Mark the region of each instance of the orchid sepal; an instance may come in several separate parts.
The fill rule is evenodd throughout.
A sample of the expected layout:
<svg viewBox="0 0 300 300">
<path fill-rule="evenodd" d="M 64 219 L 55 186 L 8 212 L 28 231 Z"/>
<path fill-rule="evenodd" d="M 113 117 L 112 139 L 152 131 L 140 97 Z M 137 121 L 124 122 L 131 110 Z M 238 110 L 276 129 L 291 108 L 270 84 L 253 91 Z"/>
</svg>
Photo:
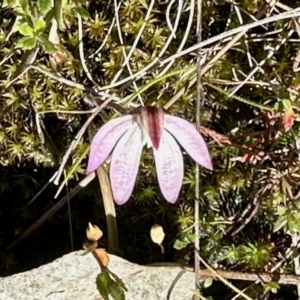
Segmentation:
<svg viewBox="0 0 300 300">
<path fill-rule="evenodd" d="M 214 169 L 213 168 L 209 152 L 205 142 L 201 135 L 192 124 L 185 120 L 165 113 L 164 120 L 165 120 L 164 124 L 164 128 L 172 134 L 178 142 L 191 157 L 194 160 L 200 165 L 210 170 Z"/>
<path fill-rule="evenodd" d="M 90 173 L 96 170 L 106 159 L 112 151 L 118 141 L 127 130 L 132 126 L 133 122 L 133 115 L 127 115 L 112 120 L 103 125 L 93 138 L 90 148 L 90 154 L 88 162 L 87 173 Z"/>
</svg>

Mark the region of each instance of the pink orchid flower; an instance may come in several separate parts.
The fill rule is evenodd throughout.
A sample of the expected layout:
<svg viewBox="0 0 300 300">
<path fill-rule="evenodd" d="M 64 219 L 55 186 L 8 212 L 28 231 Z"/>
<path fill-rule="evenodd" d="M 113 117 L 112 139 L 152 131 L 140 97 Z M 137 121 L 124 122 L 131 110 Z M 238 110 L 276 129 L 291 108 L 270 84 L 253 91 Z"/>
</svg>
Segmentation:
<svg viewBox="0 0 300 300">
<path fill-rule="evenodd" d="M 162 108 L 150 107 L 141 107 L 132 114 L 119 117 L 108 122 L 97 132 L 92 141 L 90 151 L 87 170 L 88 173 L 95 171 L 107 158 L 112 151 L 110 170 L 110 179 L 115 202 L 120 205 L 125 203 L 130 197 L 134 187 L 138 171 L 142 150 L 145 145 L 153 148 L 154 155 L 160 189 L 166 200 L 171 203 L 175 203 L 178 198 L 183 179 L 183 158 L 178 143 L 182 146 L 189 155 L 199 164 L 212 171 L 212 166 L 211 159 L 205 142 L 200 134 L 192 124 L 185 120 L 165 113 Z"/>
</svg>

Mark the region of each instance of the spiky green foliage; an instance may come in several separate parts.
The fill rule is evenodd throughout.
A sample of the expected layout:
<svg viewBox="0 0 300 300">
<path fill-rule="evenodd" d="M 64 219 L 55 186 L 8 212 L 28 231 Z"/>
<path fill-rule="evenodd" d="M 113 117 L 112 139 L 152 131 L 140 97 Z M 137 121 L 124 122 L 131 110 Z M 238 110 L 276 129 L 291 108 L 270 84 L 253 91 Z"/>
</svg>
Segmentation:
<svg viewBox="0 0 300 300">
<path fill-rule="evenodd" d="M 0 116 L 0 170 L 1 174 L 0 241 L 4 248 L 54 204 L 53 197 L 58 187 L 52 185 L 31 205 L 25 206 L 58 168 L 67 149 L 86 119 L 86 115 L 71 114 L 67 111 L 80 111 L 88 109 L 83 102 L 84 92 L 48 77 L 28 67 L 24 62 L 30 48 L 38 50 L 33 64 L 72 81 L 88 86 L 92 85 L 82 68 L 78 52 L 79 40 L 77 12 L 83 16 L 83 38 L 86 63 L 95 81 L 101 86 L 109 85 L 122 68 L 119 80 L 139 71 L 155 60 L 163 49 L 171 33 L 165 14 L 170 1 L 156 1 L 148 20 L 143 24 L 151 1 L 122 0 L 118 14 L 124 43 L 120 42 L 117 24 L 109 32 L 116 9 L 112 1 L 94 1 L 63 1 L 49 17 L 49 6 L 41 7 L 43 1 L 5 1 L 0 11 Z M 294 22 L 287 20 L 268 24 L 268 28 L 258 27 L 248 31 L 248 44 L 242 39 L 225 53 L 202 77 L 205 96 L 201 108 L 201 122 L 203 126 L 229 138 L 232 144 L 215 142 L 221 136 L 206 136 L 214 164 L 213 173 L 201 170 L 201 189 L 201 255 L 209 262 L 240 270 L 270 271 L 291 246 L 291 236 L 299 232 L 298 212 L 299 172 L 299 121 L 288 132 L 283 129 L 282 118 L 289 106 L 298 117 L 299 107 L 299 93 L 292 87 L 299 83 L 299 72 L 294 72 L 293 65 L 298 50 L 297 33 L 287 37 Z M 117 208 L 120 248 L 125 257 L 140 263 L 168 260 L 182 261 L 191 254 L 195 179 L 193 162 L 185 157 L 185 176 L 179 203 L 173 206 L 165 203 L 158 191 L 152 153 L 143 154 L 138 181 L 132 198 L 128 204 Z M 195 119 L 196 84 L 187 88 L 193 74 L 175 74 L 157 82 L 140 95 L 145 105 L 165 105 L 181 88 L 185 88 L 183 95 L 169 107 L 169 112 L 191 121 Z M 84 232 L 88 220 L 105 228 L 105 219 L 99 185 L 95 181 L 71 202 L 75 238 L 79 249 L 83 238 L 79 232 Z M 237 13 L 227 1 L 203 1 L 203 38 L 240 26 Z M 72 188 L 84 175 L 86 164 L 84 154 L 89 144 L 87 133 L 72 153 L 65 170 L 73 170 L 67 186 Z M 189 18 L 190 1 L 184 1 L 177 34 L 161 57 L 161 61 L 176 53 L 185 33 Z M 267 57 L 269 49 L 278 46 L 284 38 L 288 39 L 250 80 L 237 91 L 236 98 L 227 96 L 257 64 Z M 149 231 L 154 223 L 162 225 L 166 234 L 165 246 L 166 256 L 161 255 L 159 247 L 151 242 Z M 257 14 L 267 1 L 249 1 L 240 2 L 244 23 L 252 21 L 248 14 Z M 54 228 L 62 228 L 68 233 L 68 213 L 64 208 L 47 225 L 47 235 Z M 151 83 L 165 67 L 157 64 L 135 82 L 138 89 Z M 179 70 L 197 62 L 195 52 L 176 59 L 168 72 Z M 6 272 L 17 270 L 14 263 L 22 258 L 3 251 L 1 258 Z M 121 86 L 109 90 L 123 99 L 136 91 L 133 85 Z M 196 19 L 194 18 L 184 49 L 196 43 Z M 128 63 L 131 71 L 125 63 L 124 53 L 128 55 L 142 26 L 143 32 Z M 108 109 L 95 119 L 95 125 L 100 126 L 114 114 Z M 280 271 L 293 271 L 293 257 L 289 257 L 280 267 Z M 210 45 L 202 51 L 208 62 L 217 52 Z M 175 23 L 177 3 L 170 8 L 171 24 Z M 141 104 L 137 96 L 132 103 L 121 104 L 126 108 Z M 252 68 L 248 65 L 247 49 L 255 59 Z M 17 14 L 21 17 L 14 31 L 8 38 Z M 281 1 L 292 7 L 299 5 L 299 1 Z M 264 287 L 267 292 L 278 288 L 273 284 Z M 35 10 L 28 4 L 40 3 Z M 108 33 L 107 39 L 101 50 L 97 52 Z M 58 29 L 53 28 L 53 19 L 58 23 Z M 269 39 L 263 34 L 274 31 Z M 64 246 L 68 243 L 64 235 Z"/>
</svg>

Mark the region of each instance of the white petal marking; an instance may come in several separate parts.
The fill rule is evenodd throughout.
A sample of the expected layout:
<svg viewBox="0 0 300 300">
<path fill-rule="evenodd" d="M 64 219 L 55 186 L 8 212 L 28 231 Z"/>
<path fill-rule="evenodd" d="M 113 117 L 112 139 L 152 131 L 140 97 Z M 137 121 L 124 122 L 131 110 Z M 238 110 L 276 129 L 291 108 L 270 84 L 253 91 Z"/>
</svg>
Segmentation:
<svg viewBox="0 0 300 300">
<path fill-rule="evenodd" d="M 185 120 L 178 117 L 172 116 L 165 113 L 164 124 L 164 128 L 170 132 L 177 140 L 189 155 L 198 163 L 208 169 L 213 170 L 211 159 L 205 142 L 201 135 L 192 124 Z"/>
<path fill-rule="evenodd" d="M 183 177 L 183 160 L 181 151 L 178 145 L 173 137 L 170 133 L 163 129 L 160 145 L 158 150 L 153 148 L 157 172 L 158 179 L 161 191 L 166 200 L 171 203 L 175 203 L 178 198 L 179 193 L 181 188 Z"/>
<path fill-rule="evenodd" d="M 106 159 L 120 138 L 129 128 L 133 126 L 133 115 L 128 115 L 111 120 L 101 127 L 94 137 L 91 144 L 87 170 L 88 173 L 92 172 L 98 168 Z"/>
<path fill-rule="evenodd" d="M 110 169 L 110 178 L 114 199 L 116 203 L 120 205 L 125 203 L 129 198 L 133 190 L 137 175 L 140 161 L 141 154 L 143 146 L 142 137 L 142 133 L 140 127 L 137 125 L 125 133 L 123 137 L 120 139 L 113 152 L 112 157 Z"/>
</svg>

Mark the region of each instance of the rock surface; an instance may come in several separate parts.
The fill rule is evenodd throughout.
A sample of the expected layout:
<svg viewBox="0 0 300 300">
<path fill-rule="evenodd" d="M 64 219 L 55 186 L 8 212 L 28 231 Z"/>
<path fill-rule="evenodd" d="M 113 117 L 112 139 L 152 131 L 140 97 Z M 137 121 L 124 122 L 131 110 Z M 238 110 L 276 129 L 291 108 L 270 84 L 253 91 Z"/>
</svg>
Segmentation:
<svg viewBox="0 0 300 300">
<path fill-rule="evenodd" d="M 0 300 L 7 300 L 103 300 L 96 288 L 95 279 L 100 270 L 98 265 L 92 254 L 82 256 L 83 251 L 78 251 L 66 255 L 48 264 L 27 272 L 16 274 L 12 276 L 0 278 Z M 109 269 L 117 275 L 125 284 L 128 290 L 126 293 L 126 300 L 185 300 L 192 299 L 194 284 L 194 273 L 183 271 L 181 267 L 169 266 L 150 267 L 134 264 L 114 255 L 110 255 L 110 260 Z"/>
</svg>

